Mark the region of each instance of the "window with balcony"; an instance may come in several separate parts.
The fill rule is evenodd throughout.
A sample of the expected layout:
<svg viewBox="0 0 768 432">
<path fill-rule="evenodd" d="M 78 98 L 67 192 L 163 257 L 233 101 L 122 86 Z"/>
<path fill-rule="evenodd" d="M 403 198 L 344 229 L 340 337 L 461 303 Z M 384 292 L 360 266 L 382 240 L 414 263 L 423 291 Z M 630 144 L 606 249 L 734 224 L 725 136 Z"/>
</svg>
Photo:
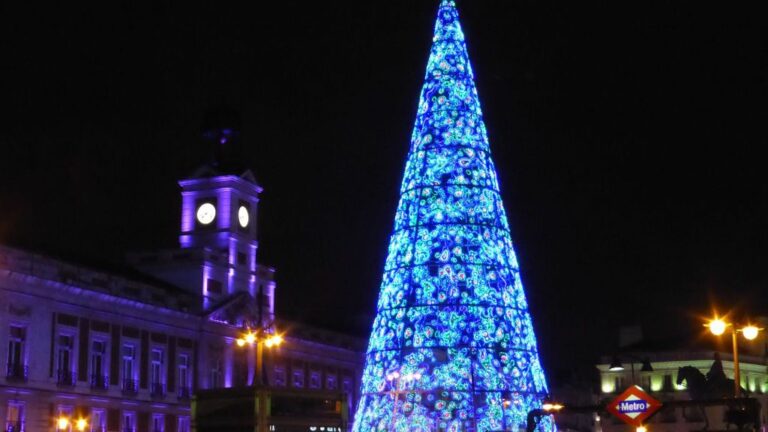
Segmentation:
<svg viewBox="0 0 768 432">
<path fill-rule="evenodd" d="M 57 414 L 55 418 L 57 419 L 61 418 L 72 419 L 74 410 L 72 406 L 59 405 L 57 411 L 56 409 Z M 72 432 L 73 423 L 69 421 L 64 429 L 60 428 L 55 429 L 60 432 Z"/>
<path fill-rule="evenodd" d="M 106 342 L 99 340 L 95 340 L 91 342 L 90 365 L 91 376 L 90 382 L 92 388 L 97 389 L 106 390 L 108 387 L 108 378 L 105 373 L 105 362 Z"/>
<path fill-rule="evenodd" d="M 216 359 L 213 364 L 211 369 L 210 380 L 210 388 L 221 388 L 223 385 L 223 370 L 222 363 L 221 359 Z"/>
<path fill-rule="evenodd" d="M 124 411 L 122 416 L 122 420 L 121 431 L 124 432 L 135 432 L 136 428 L 136 416 L 135 412 Z"/>
<path fill-rule="evenodd" d="M 124 393 L 131 394 L 135 394 L 137 391 L 137 384 L 135 378 L 135 370 L 136 348 L 134 344 L 124 344 L 122 348 L 122 359 L 121 363 L 122 381 L 122 388 Z"/>
<path fill-rule="evenodd" d="M 93 409 L 91 413 L 90 424 L 90 428 L 91 432 L 106 432 L 106 413 L 104 409 Z"/>
<path fill-rule="evenodd" d="M 187 416 L 179 416 L 178 419 L 178 423 L 177 432 L 190 432 L 190 418 Z"/>
<path fill-rule="evenodd" d="M 56 356 L 57 372 L 57 384 L 61 386 L 75 386 L 75 378 L 72 366 L 73 360 L 72 356 L 74 343 L 74 337 L 70 334 L 59 334 L 57 342 L 57 352 Z"/>
<path fill-rule="evenodd" d="M 153 414 L 152 417 L 151 432 L 164 432 L 165 422 L 165 418 L 163 414 Z"/>
<path fill-rule="evenodd" d="M 150 371 L 151 385 L 150 392 L 153 397 L 161 397 L 165 395 L 165 382 L 163 373 L 164 353 L 162 349 L 158 348 L 151 349 L 150 362 Z"/>
<path fill-rule="evenodd" d="M 26 381 L 28 372 L 25 357 L 26 327 L 15 325 L 11 325 L 9 329 L 9 340 L 8 344 L 6 377 L 11 380 Z"/>
<path fill-rule="evenodd" d="M 17 402 L 8 402 L 7 412 L 6 417 L 6 423 L 5 432 L 24 432 L 24 407 L 23 403 Z"/>
<path fill-rule="evenodd" d="M 177 379 L 178 387 L 178 395 L 180 399 L 188 399 L 191 397 L 190 362 L 190 356 L 187 354 L 180 354 L 178 358 L 178 375 Z"/>
</svg>

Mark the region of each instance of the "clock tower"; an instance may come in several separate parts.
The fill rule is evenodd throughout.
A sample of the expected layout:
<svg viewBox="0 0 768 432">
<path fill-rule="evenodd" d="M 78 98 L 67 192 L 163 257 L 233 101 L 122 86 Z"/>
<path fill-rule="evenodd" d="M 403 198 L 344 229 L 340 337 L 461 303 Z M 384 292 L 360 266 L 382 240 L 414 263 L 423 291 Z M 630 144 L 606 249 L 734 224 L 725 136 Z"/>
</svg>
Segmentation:
<svg viewBox="0 0 768 432">
<path fill-rule="evenodd" d="M 200 293 L 202 310 L 209 311 L 237 296 L 247 293 L 257 302 L 257 312 L 261 320 L 268 321 L 274 314 L 274 269 L 257 263 L 257 213 L 259 198 L 262 189 L 257 183 L 252 172 L 241 167 L 238 160 L 238 127 L 225 122 L 217 121 L 205 128 L 203 136 L 210 143 L 214 156 L 212 162 L 201 167 L 188 178 L 178 181 L 181 188 L 181 217 L 179 241 L 180 249 L 174 251 L 135 255 L 131 257 L 134 264 L 142 270 L 179 287 Z"/>
</svg>

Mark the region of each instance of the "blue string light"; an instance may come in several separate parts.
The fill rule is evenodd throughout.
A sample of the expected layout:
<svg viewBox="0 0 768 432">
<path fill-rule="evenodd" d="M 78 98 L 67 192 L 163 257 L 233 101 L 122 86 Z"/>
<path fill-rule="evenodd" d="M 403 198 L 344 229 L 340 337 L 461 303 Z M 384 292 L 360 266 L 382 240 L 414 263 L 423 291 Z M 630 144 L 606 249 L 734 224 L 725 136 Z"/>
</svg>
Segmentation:
<svg viewBox="0 0 768 432">
<path fill-rule="evenodd" d="M 454 0 L 443 0 L 440 6 L 406 166 L 378 302 L 377 314 L 370 337 L 362 383 L 362 397 L 355 416 L 354 431 L 479 431 L 515 430 L 525 425 L 527 412 L 540 407 L 547 388 L 508 226 L 464 38 Z M 549 419 L 541 426 L 551 428 Z"/>
</svg>

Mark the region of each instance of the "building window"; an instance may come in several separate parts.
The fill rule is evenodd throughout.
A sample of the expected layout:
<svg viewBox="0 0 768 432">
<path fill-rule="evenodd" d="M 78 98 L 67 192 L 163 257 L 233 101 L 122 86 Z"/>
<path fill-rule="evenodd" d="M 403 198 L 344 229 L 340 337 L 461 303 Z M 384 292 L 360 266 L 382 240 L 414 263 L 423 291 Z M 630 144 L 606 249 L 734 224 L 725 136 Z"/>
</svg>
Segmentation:
<svg viewBox="0 0 768 432">
<path fill-rule="evenodd" d="M 321 380 L 320 373 L 313 370 L 310 374 L 309 387 L 313 389 L 317 389 L 321 387 Z"/>
<path fill-rule="evenodd" d="M 190 432 L 190 418 L 187 416 L 179 416 L 178 419 L 178 425 L 177 432 Z"/>
<path fill-rule="evenodd" d="M 26 328 L 21 326 L 11 325 L 9 331 L 9 338 L 7 358 L 7 366 L 6 377 L 25 380 L 27 377 L 27 370 L 25 362 L 25 350 Z"/>
<path fill-rule="evenodd" d="M 69 420 L 73 418 L 73 408 L 70 406 L 63 406 L 58 406 L 56 419 L 65 418 Z M 73 427 L 72 421 L 68 421 L 66 428 L 62 429 L 57 427 L 56 431 L 65 432 L 71 432 Z"/>
<path fill-rule="evenodd" d="M 162 414 L 153 414 L 152 417 L 152 428 L 151 432 L 164 432 L 165 420 L 164 415 Z"/>
<path fill-rule="evenodd" d="M 102 389 L 106 389 L 108 385 L 108 381 L 105 373 L 104 366 L 105 362 L 104 358 L 106 350 L 104 341 L 94 340 L 91 344 L 91 356 L 90 360 L 91 376 L 91 384 L 92 388 Z"/>
<path fill-rule="evenodd" d="M 57 351 L 57 383 L 60 385 L 66 385 L 70 386 L 75 384 L 74 373 L 73 375 L 72 366 L 73 336 L 68 334 L 61 334 L 58 336 Z"/>
<path fill-rule="evenodd" d="M 342 388 L 343 392 L 350 393 L 351 393 L 352 389 L 352 382 L 351 378 L 348 377 L 344 377 L 343 380 L 342 384 Z"/>
<path fill-rule="evenodd" d="M 90 422 L 91 432 L 106 432 L 106 412 L 102 409 L 93 409 L 91 415 Z"/>
<path fill-rule="evenodd" d="M 185 399 L 189 399 L 191 395 L 190 388 L 190 373 L 189 362 L 190 358 L 188 354 L 180 354 L 178 360 L 178 388 L 179 392 L 178 397 Z"/>
<path fill-rule="evenodd" d="M 292 384 L 293 382 L 293 387 L 299 388 L 303 388 L 304 386 L 304 371 L 300 369 L 293 371 L 293 379 Z"/>
<path fill-rule="evenodd" d="M 135 377 L 135 367 L 136 349 L 134 344 L 124 344 L 122 348 L 122 376 L 123 392 L 136 393 L 137 389 Z"/>
<path fill-rule="evenodd" d="M 135 416 L 136 416 L 135 412 L 124 411 L 122 417 L 122 432 L 135 432 L 135 426 L 136 428 L 135 420 Z"/>
<path fill-rule="evenodd" d="M 284 367 L 282 366 L 275 366 L 274 371 L 274 382 L 275 386 L 281 386 L 281 387 L 286 385 L 286 372 Z"/>
<path fill-rule="evenodd" d="M 156 396 L 164 394 L 164 378 L 163 374 L 164 354 L 163 350 L 155 347 L 151 352 L 150 362 L 151 394 Z"/>
<path fill-rule="evenodd" d="M 247 265 L 247 256 L 245 253 L 239 252 L 238 251 L 237 256 L 238 265 L 244 266 Z"/>
<path fill-rule="evenodd" d="M 17 402 L 8 402 L 5 432 L 24 432 L 24 407 L 23 403 Z"/>
<path fill-rule="evenodd" d="M 329 390 L 336 390 L 338 386 L 337 378 L 335 375 L 331 374 L 327 374 L 326 379 L 326 388 Z"/>
<path fill-rule="evenodd" d="M 223 381 L 223 375 L 222 364 L 221 359 L 216 359 L 211 370 L 210 384 L 210 388 L 218 388 L 222 387 Z"/>
</svg>

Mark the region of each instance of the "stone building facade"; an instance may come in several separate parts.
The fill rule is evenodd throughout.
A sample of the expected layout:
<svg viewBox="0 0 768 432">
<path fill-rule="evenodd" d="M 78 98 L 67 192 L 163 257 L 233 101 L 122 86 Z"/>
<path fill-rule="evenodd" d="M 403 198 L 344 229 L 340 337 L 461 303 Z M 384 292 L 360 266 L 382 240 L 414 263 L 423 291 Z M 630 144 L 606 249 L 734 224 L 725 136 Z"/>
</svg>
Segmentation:
<svg viewBox="0 0 768 432">
<path fill-rule="evenodd" d="M 78 431 L 77 419 L 86 420 L 84 430 L 103 432 L 188 432 L 191 426 L 190 399 L 197 389 L 223 388 L 252 385 L 255 377 L 255 348 L 235 344 L 246 327 L 258 327 L 281 333 L 286 341 L 279 347 L 265 350 L 263 375 L 270 386 L 329 390 L 347 393 L 351 409 L 358 401 L 364 341 L 276 319 L 274 269 L 257 263 L 256 211 L 261 190 L 248 170 L 238 175 L 223 173 L 209 166 L 198 171 L 191 179 L 181 180 L 182 198 L 180 245 L 179 249 L 131 255 L 127 269 L 103 270 L 16 248 L 0 246 L 0 358 L 4 363 L 6 375 L 0 378 L 0 421 L 7 432 Z"/>
</svg>

